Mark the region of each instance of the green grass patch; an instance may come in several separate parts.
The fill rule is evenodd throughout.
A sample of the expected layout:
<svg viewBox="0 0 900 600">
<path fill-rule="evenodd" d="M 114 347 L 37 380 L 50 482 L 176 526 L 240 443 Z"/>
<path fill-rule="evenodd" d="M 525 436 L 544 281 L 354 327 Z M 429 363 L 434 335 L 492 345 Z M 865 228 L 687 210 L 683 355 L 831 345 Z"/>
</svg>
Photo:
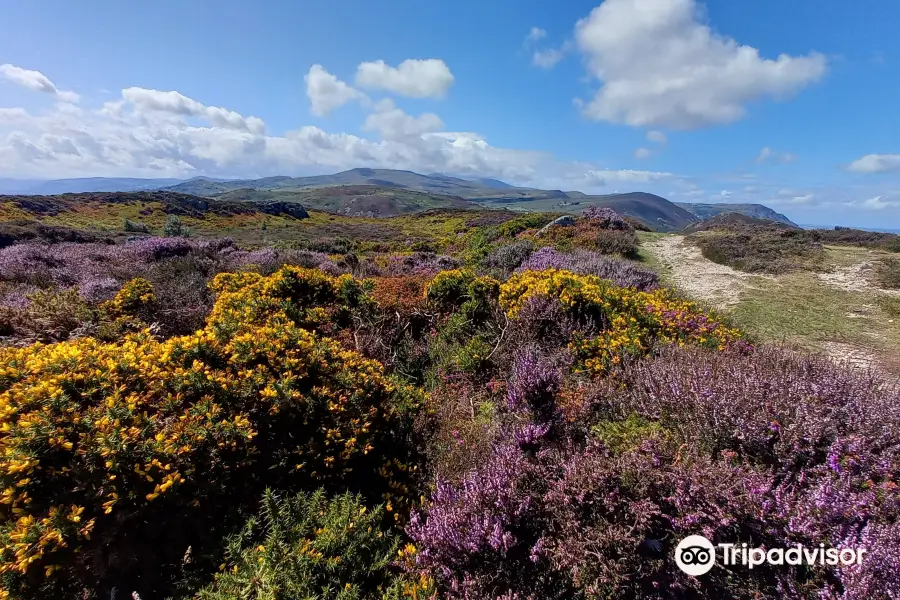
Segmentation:
<svg viewBox="0 0 900 600">
<path fill-rule="evenodd" d="M 880 309 L 891 319 L 900 317 L 900 297 L 885 295 L 880 295 L 876 298 L 876 302 Z"/>
<path fill-rule="evenodd" d="M 892 257 L 887 257 L 877 263 L 875 269 L 876 281 L 879 287 L 886 289 L 900 289 L 900 259 Z"/>
<path fill-rule="evenodd" d="M 777 281 L 765 280 L 753 281 L 754 285 L 744 295 L 732 312 L 735 322 L 748 332 L 766 340 L 796 342 L 806 346 L 815 346 L 823 341 L 865 339 L 864 332 L 876 326 L 864 313 L 854 317 L 849 316 L 866 304 L 866 294 L 842 290 L 826 284 L 810 273 L 796 273 L 784 276 Z"/>
</svg>

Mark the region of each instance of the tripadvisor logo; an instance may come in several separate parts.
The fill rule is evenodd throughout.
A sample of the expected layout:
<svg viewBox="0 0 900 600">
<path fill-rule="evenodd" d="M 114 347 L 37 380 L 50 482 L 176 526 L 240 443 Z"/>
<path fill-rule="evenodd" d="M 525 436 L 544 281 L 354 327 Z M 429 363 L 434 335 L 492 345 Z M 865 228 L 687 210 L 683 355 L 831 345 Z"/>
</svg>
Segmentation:
<svg viewBox="0 0 900 600">
<path fill-rule="evenodd" d="M 697 576 L 708 573 L 716 563 L 716 548 L 721 549 L 721 561 L 724 566 L 743 565 L 750 569 L 764 564 L 771 565 L 854 565 L 860 565 L 867 550 L 848 548 L 826 548 L 822 543 L 818 547 L 808 548 L 799 544 L 789 548 L 752 548 L 745 544 L 721 543 L 715 546 L 705 537 L 698 535 L 690 535 L 680 541 L 675 550 L 675 561 L 678 567 L 688 575 Z"/>
<path fill-rule="evenodd" d="M 715 563 L 715 548 L 711 542 L 706 538 L 698 535 L 692 535 L 683 539 L 677 546 L 675 552 L 675 559 L 676 563 L 681 570 L 689 575 L 697 576 L 705 574 L 711 570 Z"/>
</svg>

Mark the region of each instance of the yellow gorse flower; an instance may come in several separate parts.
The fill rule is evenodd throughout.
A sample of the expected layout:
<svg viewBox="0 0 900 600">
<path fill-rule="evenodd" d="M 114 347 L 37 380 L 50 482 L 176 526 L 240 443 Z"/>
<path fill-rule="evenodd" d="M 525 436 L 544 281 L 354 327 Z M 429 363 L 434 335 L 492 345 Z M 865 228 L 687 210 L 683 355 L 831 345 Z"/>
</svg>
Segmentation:
<svg viewBox="0 0 900 600">
<path fill-rule="evenodd" d="M 576 337 L 571 345 L 587 371 L 604 374 L 611 366 L 621 363 L 625 356 L 639 356 L 649 351 L 653 343 L 690 343 L 722 349 L 742 338 L 741 332 L 726 326 L 693 303 L 675 298 L 669 290 L 662 289 L 646 292 L 616 286 L 609 281 L 592 275 L 579 275 L 567 271 L 550 269 L 542 271 L 526 271 L 514 275 L 500 287 L 500 305 L 510 318 L 516 318 L 529 299 L 535 296 L 547 296 L 557 298 L 569 311 L 591 316 L 606 326 L 597 336 L 587 339 Z"/>
<path fill-rule="evenodd" d="M 182 511 L 199 506 L 198 498 L 186 497 L 184 490 L 214 486 L 221 478 L 246 477 L 284 464 L 284 476 L 316 480 L 347 476 L 357 458 L 370 452 L 395 415 L 390 401 L 398 386 L 384 376 L 383 367 L 316 331 L 362 285 L 350 276 L 332 277 L 317 270 L 287 267 L 267 278 L 255 273 L 219 274 L 210 286 L 219 295 L 205 327 L 193 334 L 159 341 L 148 330 L 134 331 L 113 344 L 86 337 L 50 345 L 0 349 L 0 523 L 0 573 L 28 574 L 35 568 L 49 578 L 59 567 L 58 560 L 72 560 L 72 550 L 102 539 L 117 522 L 119 511 L 132 516 L 161 503 L 171 503 Z M 105 309 L 122 316 L 153 299 L 153 289 L 144 280 L 134 280 Z M 402 495 L 405 488 L 397 464 L 384 467 L 391 489 Z M 95 486 L 84 486 L 81 481 L 98 481 Z"/>
</svg>

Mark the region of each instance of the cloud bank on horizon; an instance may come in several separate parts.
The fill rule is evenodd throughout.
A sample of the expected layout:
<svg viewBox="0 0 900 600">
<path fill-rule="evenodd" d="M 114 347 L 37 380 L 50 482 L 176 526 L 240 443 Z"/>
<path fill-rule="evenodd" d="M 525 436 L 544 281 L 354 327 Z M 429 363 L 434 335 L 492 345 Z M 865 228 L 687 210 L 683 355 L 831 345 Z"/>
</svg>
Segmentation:
<svg viewBox="0 0 900 600">
<path fill-rule="evenodd" d="M 900 154 L 872 152 L 829 166 L 836 174 L 854 178 L 852 184 L 838 191 L 810 186 L 796 190 L 747 172 L 748 166 L 784 170 L 803 157 L 785 149 L 747 147 L 745 164 L 735 165 L 734 173 L 677 173 L 662 169 L 626 168 L 591 159 L 563 159 L 541 149 L 499 147 L 478 133 L 448 130 L 439 113 L 453 98 L 453 90 L 460 80 L 443 58 L 414 56 L 392 64 L 377 58 L 359 63 L 347 82 L 317 62 L 302 75 L 310 116 L 322 121 L 353 107 L 365 113 L 357 133 L 329 131 L 319 125 L 303 124 L 283 132 L 273 132 L 263 118 L 216 105 L 213 98 L 196 99 L 177 91 L 128 86 L 113 100 L 97 101 L 95 95 L 62 89 L 36 65 L 0 64 L 0 91 L 9 85 L 53 99 L 48 107 L 0 106 L 0 177 L 47 178 L 96 176 L 183 177 L 198 175 L 241 177 L 328 172 L 358 167 L 391 168 L 503 179 L 517 185 L 601 193 L 642 189 L 683 201 L 762 201 L 777 209 L 865 210 L 885 214 L 900 209 L 900 184 L 876 180 L 900 172 Z M 712 28 L 696 0 L 605 0 L 574 24 L 566 38 L 557 39 L 537 24 L 525 33 L 522 46 L 538 71 L 552 71 L 579 59 L 590 93 L 574 96 L 568 106 L 545 107 L 553 111 L 573 111 L 583 119 L 638 130 L 644 144 L 626 151 L 642 164 L 676 150 L 677 136 L 730 125 L 751 117 L 759 104 L 788 103 L 828 77 L 833 60 L 814 50 L 771 57 Z M 429 109 L 412 115 L 397 104 L 403 98 L 429 105 Z"/>
</svg>

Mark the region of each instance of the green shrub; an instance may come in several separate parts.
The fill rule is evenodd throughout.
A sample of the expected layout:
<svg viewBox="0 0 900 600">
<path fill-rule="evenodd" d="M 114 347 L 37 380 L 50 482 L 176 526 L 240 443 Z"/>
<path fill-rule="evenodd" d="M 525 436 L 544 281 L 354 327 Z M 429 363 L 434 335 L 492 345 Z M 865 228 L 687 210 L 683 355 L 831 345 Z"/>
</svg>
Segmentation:
<svg viewBox="0 0 900 600">
<path fill-rule="evenodd" d="M 667 433 L 658 423 L 647 420 L 637 415 L 631 414 L 623 421 L 602 421 L 591 428 L 591 434 L 615 453 L 635 451 L 644 441 L 649 439 L 659 441 L 667 440 Z"/>
<path fill-rule="evenodd" d="M 426 299 L 441 310 L 451 310 L 461 305 L 465 300 L 469 286 L 475 279 L 475 275 L 471 272 L 466 270 L 450 270 L 441 272 L 432 280 L 426 288 Z"/>
<path fill-rule="evenodd" d="M 132 221 L 131 219 L 125 218 L 124 220 L 123 231 L 131 233 L 140 233 L 149 234 L 151 229 L 145 224 L 140 222 Z"/>
<path fill-rule="evenodd" d="M 183 225 L 180 218 L 177 215 L 171 214 L 167 216 L 164 226 L 164 235 L 168 237 L 185 237 L 188 235 L 188 231 Z"/>
<path fill-rule="evenodd" d="M 266 491 L 259 516 L 250 519 L 241 532 L 228 540 L 225 561 L 214 583 L 197 594 L 200 600 L 271 599 L 359 600 L 365 599 L 380 600 L 389 588 L 400 586 L 391 562 L 397 558 L 400 541 L 395 532 L 382 528 L 391 507 L 380 506 L 370 510 L 355 496 L 349 494 L 328 498 L 323 490 L 284 498 Z"/>
</svg>

